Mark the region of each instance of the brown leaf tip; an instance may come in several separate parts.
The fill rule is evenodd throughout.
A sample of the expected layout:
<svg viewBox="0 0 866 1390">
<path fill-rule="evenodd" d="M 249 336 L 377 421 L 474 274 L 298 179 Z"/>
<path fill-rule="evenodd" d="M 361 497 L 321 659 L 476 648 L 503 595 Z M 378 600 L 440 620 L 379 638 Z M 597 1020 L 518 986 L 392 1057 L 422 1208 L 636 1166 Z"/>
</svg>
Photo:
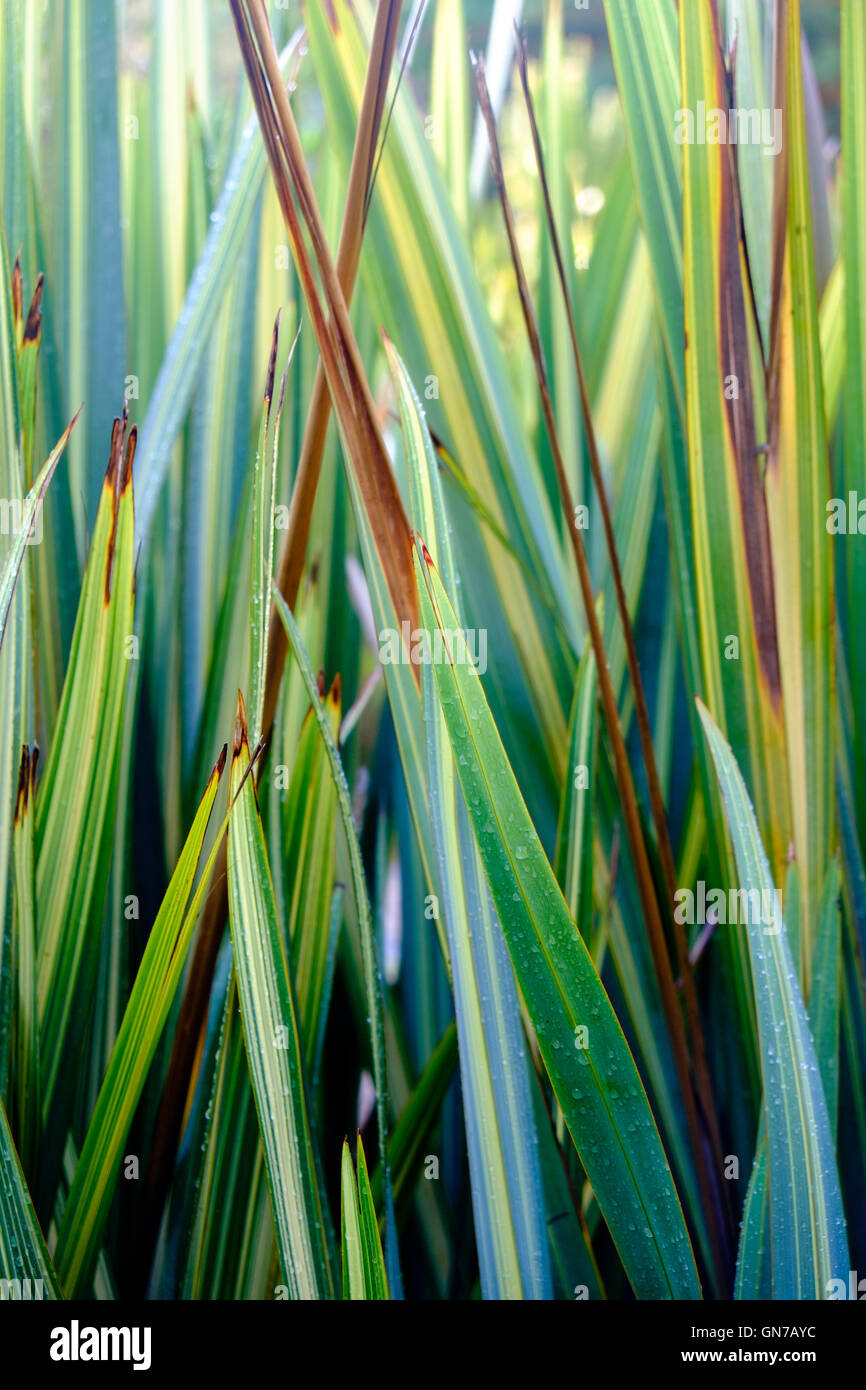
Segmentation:
<svg viewBox="0 0 866 1390">
<path fill-rule="evenodd" d="M 23 336 L 23 343 L 31 342 L 38 343 L 41 335 L 42 309 L 42 301 L 44 282 L 44 275 L 40 272 L 37 278 Z"/>
<path fill-rule="evenodd" d="M 128 483 L 127 472 L 131 478 L 132 459 L 135 447 L 135 428 L 130 437 L 130 448 L 124 455 L 128 417 L 128 405 L 124 400 L 122 415 L 113 421 L 109 459 L 104 480 L 104 487 L 110 490 L 112 499 L 112 522 L 106 561 L 104 592 L 104 601 L 106 608 L 110 602 L 116 538 L 119 500 Z"/>
<path fill-rule="evenodd" d="M 26 813 L 31 782 L 31 758 L 29 748 L 25 743 L 22 747 L 13 823 L 15 827 L 19 825 Z"/>
<path fill-rule="evenodd" d="M 239 690 L 234 732 L 233 747 L 232 753 L 233 759 L 237 758 L 246 744 L 248 750 L 248 733 L 247 716 L 242 692 Z"/>
<path fill-rule="evenodd" d="M 110 488 L 113 493 L 117 493 L 117 485 L 121 470 L 126 429 L 126 406 L 124 405 L 123 417 L 113 419 L 109 457 L 105 475 L 104 485 Z"/>
<path fill-rule="evenodd" d="M 326 688 L 324 670 L 320 669 L 318 673 L 316 683 L 318 692 L 320 699 L 324 699 Z"/>
<path fill-rule="evenodd" d="M 125 451 L 123 472 L 121 486 L 121 495 L 125 494 L 132 481 L 133 464 L 137 443 L 137 426 L 133 426 L 130 431 Z"/>
<path fill-rule="evenodd" d="M 419 533 L 415 533 L 416 542 L 421 551 L 424 562 L 428 569 L 437 569 L 425 542 Z"/>
<path fill-rule="evenodd" d="M 334 709 L 340 709 L 342 698 L 341 675 L 338 671 L 333 680 L 329 698 Z"/>
<path fill-rule="evenodd" d="M 269 418 L 270 405 L 273 398 L 275 374 L 278 349 L 281 309 L 278 309 L 275 320 L 268 366 L 264 400 L 267 418 Z"/>
<path fill-rule="evenodd" d="M 226 765 L 228 749 L 228 745 L 224 743 L 216 764 L 216 770 L 218 779 L 221 778 Z"/>
</svg>

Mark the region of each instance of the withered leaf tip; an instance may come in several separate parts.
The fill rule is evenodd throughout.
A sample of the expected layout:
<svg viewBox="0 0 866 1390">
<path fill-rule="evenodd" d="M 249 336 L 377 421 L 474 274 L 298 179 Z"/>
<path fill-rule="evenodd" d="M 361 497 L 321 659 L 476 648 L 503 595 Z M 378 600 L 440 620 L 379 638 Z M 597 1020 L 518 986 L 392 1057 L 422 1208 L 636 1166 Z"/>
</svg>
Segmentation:
<svg viewBox="0 0 866 1390">
<path fill-rule="evenodd" d="M 245 744 L 248 745 L 247 716 L 242 692 L 238 689 L 238 699 L 235 723 L 233 745 L 233 758 L 237 757 Z"/>
<path fill-rule="evenodd" d="M 30 782 L 30 753 L 29 748 L 26 744 L 22 746 L 13 823 L 17 827 L 26 812 Z"/>
<path fill-rule="evenodd" d="M 23 342 L 38 342 L 41 334 L 42 311 L 41 307 L 44 283 L 44 275 L 40 272 L 37 278 L 23 336 Z"/>
</svg>

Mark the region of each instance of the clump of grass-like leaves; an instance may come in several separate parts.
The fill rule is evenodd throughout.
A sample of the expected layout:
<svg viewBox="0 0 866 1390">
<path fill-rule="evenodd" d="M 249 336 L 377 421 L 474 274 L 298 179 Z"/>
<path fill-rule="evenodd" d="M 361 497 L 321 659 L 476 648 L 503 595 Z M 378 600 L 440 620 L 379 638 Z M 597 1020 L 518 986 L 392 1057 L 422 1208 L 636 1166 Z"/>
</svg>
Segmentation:
<svg viewBox="0 0 866 1390">
<path fill-rule="evenodd" d="M 866 1258 L 866 721 L 859 699 L 866 677 L 866 280 L 864 6 L 841 0 L 841 154 L 831 166 L 799 0 L 603 0 L 605 26 L 579 27 L 560 0 L 524 7 L 532 30 L 490 43 L 473 4 L 305 0 L 298 32 L 261 0 L 144 5 L 64 0 L 50 26 L 42 6 L 9 0 L 0 19 L 0 1061 L 0 1297 L 203 1298 L 834 1298 Z M 782 137 L 767 149 L 761 115 L 776 113 Z M 610 58 L 619 99 L 602 88 Z"/>
</svg>

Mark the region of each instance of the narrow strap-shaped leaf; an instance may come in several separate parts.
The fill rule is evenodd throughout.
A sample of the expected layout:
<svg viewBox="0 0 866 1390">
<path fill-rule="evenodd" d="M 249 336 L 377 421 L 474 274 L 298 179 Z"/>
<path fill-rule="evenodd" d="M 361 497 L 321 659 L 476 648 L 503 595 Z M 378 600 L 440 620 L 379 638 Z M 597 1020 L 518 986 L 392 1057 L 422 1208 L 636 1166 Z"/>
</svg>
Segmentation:
<svg viewBox="0 0 866 1390">
<path fill-rule="evenodd" d="M 79 1067 L 79 1046 L 90 1015 L 98 965 L 104 901 L 110 869 L 122 728 L 134 626 L 134 530 L 132 469 L 137 431 L 127 432 L 126 411 L 116 422 L 85 575 L 59 712 L 49 745 L 46 769 L 36 799 L 37 978 L 43 1106 L 47 1126 L 39 1204 L 52 1200 Z"/>
<path fill-rule="evenodd" d="M 39 510 L 59 459 L 63 452 L 78 415 L 76 414 L 47 459 L 22 505 L 20 521 L 11 546 L 5 557 L 0 574 L 0 647 L 3 642 L 16 585 L 27 546 L 32 538 L 38 519 Z"/>
<path fill-rule="evenodd" d="M 388 140 L 380 166 L 365 239 L 369 270 L 366 284 L 377 320 L 396 338 L 413 380 L 425 384 L 431 426 L 458 454 L 461 467 L 523 563 L 535 576 L 575 645 L 580 640 L 579 608 L 537 462 L 525 442 L 501 351 L 492 331 L 465 243 L 422 126 L 403 94 L 396 102 Z M 570 676 L 571 655 L 520 569 L 487 528 L 479 529 L 477 546 L 467 554 L 462 579 L 470 585 L 469 564 L 485 568 L 502 596 L 501 614 L 488 617 L 488 626 L 501 622 L 501 640 L 521 663 L 533 716 L 522 721 L 516 743 L 544 749 L 556 767 L 564 757 L 567 714 L 560 693 Z M 312 59 L 316 64 L 336 151 L 348 151 L 361 94 L 365 61 L 364 20 L 370 9 L 337 1 L 337 26 L 327 23 L 327 12 L 318 2 L 305 5 Z M 508 701 L 502 703 L 505 718 L 512 717 Z"/>
<path fill-rule="evenodd" d="M 229 916 L 246 1049 L 264 1149 L 282 1272 L 291 1297 L 298 1299 L 331 1298 L 333 1291 L 310 1129 L 294 1002 L 254 784 L 247 774 L 250 764 L 245 707 L 239 695 L 229 792 L 234 802 L 229 824 L 228 856 Z"/>
<path fill-rule="evenodd" d="M 286 881 L 286 921 L 291 950 L 292 978 L 296 990 L 300 1033 L 308 1067 L 313 1074 L 316 1055 L 326 1019 L 328 968 L 333 956 L 333 941 L 336 796 L 327 759 L 314 715 L 310 712 L 303 723 L 284 812 L 283 850 Z M 339 731 L 341 708 L 341 684 L 337 677 L 324 700 L 335 739 Z"/>
<path fill-rule="evenodd" d="M 685 416 L 685 386 L 682 350 L 683 292 L 682 198 L 675 133 L 679 93 L 677 7 L 662 0 L 604 0 L 604 9 L 631 149 L 632 164 L 644 225 L 651 252 L 656 294 L 665 350 L 672 375 L 672 385 L 680 417 Z"/>
<path fill-rule="evenodd" d="M 554 869 L 574 921 L 588 923 L 593 909 L 592 884 L 593 838 L 592 790 L 597 738 L 597 688 L 594 653 L 588 640 L 577 673 L 570 725 L 569 762 L 560 810 Z"/>
<path fill-rule="evenodd" d="M 750 138 L 737 143 L 736 157 L 739 168 L 743 217 L 757 314 L 763 345 L 768 343 L 771 285 L 773 160 L 764 141 Z M 772 39 L 772 9 L 762 0 L 729 0 L 726 9 L 726 37 L 728 50 L 733 54 L 731 69 L 736 107 L 750 113 L 765 113 L 772 105 L 769 77 Z M 775 132 L 782 134 L 777 124 Z"/>
<path fill-rule="evenodd" d="M 62 1282 L 70 1297 L 87 1295 L 119 1171 L 122 1150 L 183 969 L 205 885 L 223 834 L 219 835 L 191 907 L 187 906 L 225 760 L 225 749 L 213 771 L 150 934 L 80 1154 L 58 1238 L 56 1260 Z"/>
<path fill-rule="evenodd" d="M 364 1256 L 360 1227 L 360 1218 L 356 1180 L 348 1143 L 344 1141 L 341 1159 L 341 1211 L 343 1294 L 343 1300 L 363 1300 L 367 1298 Z"/>
<path fill-rule="evenodd" d="M 17 363 L 16 321 L 22 316 L 17 304 L 21 291 L 20 277 L 10 276 L 3 222 L 0 217 L 0 496 L 3 512 L 0 539 L 0 707 L 4 715 L 0 724 L 0 970 L 8 954 L 8 942 L 3 948 L 10 914 L 11 888 L 12 818 L 21 747 L 32 737 L 30 599 L 27 571 L 13 605 L 14 593 L 33 519 L 24 527 L 14 511 L 26 512 L 19 383 Z M 5 1095 L 10 1033 L 0 1012 L 0 1089 Z M 16 26 L 16 15 L 8 5 L 0 23 L 0 48 L 8 25 L 10 38 Z M 0 52 L 0 71 L 5 65 L 4 54 Z M 5 135 L 13 133 L 12 120 Z M 2 212 L 8 217 L 9 210 L 4 203 Z M 8 100 L 12 93 L 6 89 L 3 94 Z M 4 643 L 7 625 L 10 630 Z"/>
<path fill-rule="evenodd" d="M 13 967 L 14 971 L 13 994 L 15 1015 L 15 1063 L 13 1078 L 15 1100 L 14 1113 L 19 1155 L 25 1173 L 34 1173 L 39 1139 L 42 1125 L 36 980 L 35 866 L 33 840 L 35 774 L 39 750 L 23 746 L 13 826 L 14 893 Z"/>
<path fill-rule="evenodd" d="M 143 544 L 150 532 L 176 440 L 199 378 L 202 361 L 227 287 L 237 268 L 237 253 L 249 226 L 267 165 L 255 115 L 246 124 L 228 170 L 222 192 L 213 213 L 209 234 L 189 283 L 183 307 L 164 358 L 144 422 L 139 460 L 140 471 L 137 513 L 137 537 Z M 286 71 L 297 54 L 302 35 L 300 30 L 280 56 L 281 68 Z"/>
<path fill-rule="evenodd" d="M 838 860 L 834 858 L 831 862 L 825 879 L 815 937 L 810 1004 L 811 1027 L 834 1141 L 837 1133 L 841 986 L 841 951 L 840 870 Z"/>
<path fill-rule="evenodd" d="M 468 162 L 470 129 L 468 51 L 464 0 L 441 0 L 436 8 L 431 75 L 431 115 L 433 148 L 448 184 L 451 204 L 462 227 L 469 228 L 469 173 Z"/>
<path fill-rule="evenodd" d="M 445 725 L 428 664 L 422 670 L 422 697 L 430 819 L 439 871 L 438 884 L 447 928 L 460 1046 L 460 1063 L 476 1232 L 483 1294 L 489 1298 L 549 1298 L 551 1289 L 543 1216 L 543 1195 L 518 997 L 499 922 L 491 902 L 479 853 L 470 829 Z M 408 466 L 410 507 L 414 523 L 429 535 L 452 592 L 457 588 L 457 576 L 432 445 L 419 401 L 397 352 L 386 340 L 386 348 L 399 405 Z M 481 636 L 475 654 L 481 660 Z"/>
<path fill-rule="evenodd" d="M 833 539 L 828 533 L 829 463 L 824 401 L 803 78 L 799 0 L 776 0 L 775 50 L 777 66 L 774 105 L 784 111 L 785 139 L 775 167 L 773 223 L 773 292 L 768 393 L 769 452 L 765 480 L 771 539 L 786 741 L 787 772 L 801 901 L 800 960 L 805 999 L 809 998 L 814 937 L 821 892 L 834 843 L 835 620 Z"/>
<path fill-rule="evenodd" d="M 735 1297 L 739 1300 L 768 1300 L 772 1297 L 769 1245 L 768 1151 L 766 1134 L 762 1133 L 755 1156 L 744 1207 L 735 1286 Z"/>
<path fill-rule="evenodd" d="M 749 911 L 747 927 L 758 1023 L 768 1150 L 772 1298 L 818 1299 L 825 1298 L 828 1280 L 847 1277 L 849 1258 L 831 1127 L 814 1046 L 787 939 L 783 917 L 749 798 L 732 752 L 704 706 L 698 708 L 716 768 L 737 862 L 741 890 L 760 899 L 761 913 Z"/>
<path fill-rule="evenodd" d="M 37 1219 L 12 1138 L 5 1109 L 0 1098 L 0 1280 L 3 1286 L 2 1297 L 14 1299 L 41 1298 L 57 1299 L 63 1296 Z"/>
<path fill-rule="evenodd" d="M 344 1141 L 342 1152 L 341 1181 L 342 1215 L 343 1298 L 350 1300 L 387 1300 L 389 1296 L 382 1249 L 361 1137 L 358 1134 L 357 1165 L 357 1182 L 348 1143 Z"/>
<path fill-rule="evenodd" d="M 385 1244 L 389 1283 L 393 1297 L 398 1297 L 401 1286 L 391 1184 L 387 1113 L 388 1096 L 381 973 L 378 962 L 375 937 L 358 836 L 354 821 L 350 795 L 338 748 L 299 632 L 293 616 L 278 589 L 274 587 L 273 596 L 313 709 L 328 758 L 338 800 L 338 808 L 349 854 L 354 897 L 359 921 L 369 1015 L 379 1138 L 379 1153 L 384 1175 Z"/>
<path fill-rule="evenodd" d="M 683 145 L 683 223 L 686 392 L 689 468 L 704 700 L 750 775 L 760 825 L 766 837 L 774 868 L 780 870 L 789 841 L 779 660 L 767 509 L 756 464 L 760 405 L 753 386 L 755 352 L 742 270 L 736 170 L 729 147 L 691 138 L 686 120 Z M 726 90 L 716 0 L 698 0 L 680 27 L 684 113 L 694 123 L 704 108 L 722 108 Z M 737 660 L 731 660 L 731 636 L 735 636 Z"/>
<path fill-rule="evenodd" d="M 57 42 L 49 48 L 48 80 L 54 84 L 57 137 L 45 145 L 41 158 L 51 157 L 53 167 L 46 170 L 53 191 L 48 243 L 56 270 L 51 280 L 52 308 L 58 343 L 62 347 L 64 370 L 60 379 L 63 408 L 67 418 L 82 400 L 88 409 L 70 445 L 68 463 L 71 497 L 85 499 L 86 508 L 76 506 L 72 513 L 79 568 L 86 560 L 86 516 L 97 503 L 100 495 L 99 463 L 104 439 L 110 429 L 125 359 L 125 312 L 120 194 L 117 41 L 115 9 L 96 0 L 71 0 L 56 12 Z"/>
<path fill-rule="evenodd" d="M 420 541 L 415 554 L 423 621 L 432 652 L 434 640 L 445 644 L 445 657 L 432 665 L 466 803 L 520 989 L 535 1025 L 539 1048 L 561 1108 L 626 1271 L 639 1298 L 700 1298 L 700 1286 L 682 1211 L 644 1090 L 618 1021 L 544 853 L 504 751 L 451 604 L 426 549 Z M 634 1242 L 634 1229 L 643 1231 L 644 1241 Z"/>
<path fill-rule="evenodd" d="M 866 244 L 866 86 L 863 63 L 866 50 L 866 8 L 861 0 L 843 0 L 841 37 L 844 258 L 844 376 L 844 480 L 846 500 L 852 491 L 861 502 L 866 496 L 866 288 L 866 267 L 862 250 Z M 866 551 L 858 535 L 836 540 L 844 545 L 847 582 L 848 636 L 847 652 L 852 689 L 862 691 L 866 682 L 866 637 L 861 619 L 866 605 Z M 866 728 L 859 718 L 854 731 L 855 780 L 861 836 L 866 825 Z M 830 279 L 824 299 L 828 298 L 834 279 Z"/>
<path fill-rule="evenodd" d="M 288 373 L 297 343 L 297 334 L 291 346 L 278 389 L 272 433 L 270 428 L 279 341 L 279 314 L 274 327 L 254 471 L 251 559 L 251 604 L 250 608 L 251 646 L 250 694 L 251 716 L 250 734 L 255 745 L 262 735 L 267 672 L 271 607 L 270 596 L 274 570 L 274 522 L 281 419 Z"/>
<path fill-rule="evenodd" d="M 371 1298 L 386 1301 L 389 1297 L 384 1259 L 369 1175 L 362 1140 L 359 1133 L 357 1153 L 357 1168 L 361 1229 L 364 1252 L 367 1282 Z"/>
</svg>

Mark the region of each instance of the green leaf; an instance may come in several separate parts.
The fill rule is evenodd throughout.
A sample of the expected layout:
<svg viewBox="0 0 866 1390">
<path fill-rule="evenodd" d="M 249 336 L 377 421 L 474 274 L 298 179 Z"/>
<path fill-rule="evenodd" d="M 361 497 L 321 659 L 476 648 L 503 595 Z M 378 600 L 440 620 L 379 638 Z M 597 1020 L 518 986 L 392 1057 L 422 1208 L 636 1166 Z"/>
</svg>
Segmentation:
<svg viewBox="0 0 866 1390">
<path fill-rule="evenodd" d="M 150 531 L 172 454 L 199 377 L 201 365 L 225 293 L 236 270 L 238 252 L 248 228 L 266 169 L 266 158 L 255 115 L 246 124 L 226 176 L 222 192 L 213 213 L 208 237 L 188 286 L 182 310 L 165 355 L 143 425 L 139 464 L 137 523 L 139 541 L 144 542 Z M 301 39 L 300 31 L 280 57 L 282 71 L 286 71 L 297 54 Z"/>
<path fill-rule="evenodd" d="M 866 89 L 863 79 L 863 54 L 866 47 L 866 10 L 860 0 L 843 0 L 841 46 L 842 80 L 842 144 L 844 159 L 842 177 L 844 236 L 844 491 L 854 491 L 861 501 L 866 495 L 866 269 L 863 262 L 863 247 L 866 241 Z M 850 536 L 836 543 L 844 545 L 847 583 L 848 642 L 847 649 L 852 690 L 862 691 L 866 680 L 866 640 L 860 620 L 866 604 L 866 556 L 857 538 Z M 854 744 L 855 785 L 861 835 L 866 824 L 866 732 L 862 719 L 857 721 Z"/>
<path fill-rule="evenodd" d="M 387 1300 L 389 1296 L 385 1266 L 371 1186 L 362 1140 L 359 1133 L 357 1154 L 358 1186 L 362 1235 L 368 1296 L 378 1300 Z"/>
<path fill-rule="evenodd" d="M 58 462 L 64 450 L 78 415 L 76 414 L 47 459 L 23 502 L 19 524 L 16 528 L 13 541 L 0 570 L 0 647 L 3 642 L 18 578 L 27 548 L 36 527 L 42 502 Z"/>
<path fill-rule="evenodd" d="M 60 1299 L 62 1294 L 31 1200 L 10 1131 L 5 1109 L 0 1098 L 0 1164 L 3 1177 L 0 1183 L 0 1277 L 3 1283 L 2 1298 L 39 1298 Z"/>
<path fill-rule="evenodd" d="M 309 711 L 301 731 L 284 811 L 283 854 L 286 878 L 286 913 L 288 937 L 291 944 L 291 971 L 297 997 L 299 1027 L 305 1058 L 312 1075 L 325 1020 L 323 1014 L 327 998 L 328 971 L 334 955 L 332 899 L 336 864 L 335 845 L 336 792 L 315 716 Z M 337 677 L 325 701 L 332 733 L 336 741 L 339 732 L 341 708 L 341 685 Z"/>
<path fill-rule="evenodd" d="M 247 774 L 250 764 L 245 707 L 239 696 L 229 791 L 234 804 L 229 823 L 228 857 L 229 916 L 245 1042 L 263 1143 L 282 1273 L 292 1299 L 316 1299 L 333 1297 L 320 1194 L 317 1183 L 295 1010 L 254 784 Z"/>
<path fill-rule="evenodd" d="M 774 159 L 768 158 L 762 141 L 746 140 L 738 143 L 736 153 L 739 170 L 739 181 L 750 268 L 763 344 L 768 343 L 771 300 L 772 205 Z M 727 0 L 726 36 L 729 51 L 735 50 L 736 58 L 731 65 L 734 82 L 735 106 L 751 112 L 763 112 L 772 107 L 772 96 L 768 79 L 771 70 L 772 44 L 771 10 L 760 0 Z"/>
<path fill-rule="evenodd" d="M 526 446 L 501 350 L 497 343 L 465 242 L 422 127 L 402 92 L 395 107 L 370 209 L 361 270 L 376 320 L 396 340 L 413 378 L 428 388 L 431 427 L 458 454 L 461 468 L 559 613 L 575 648 L 582 637 L 576 582 L 566 566 L 558 529 L 534 455 Z M 462 580 L 469 588 L 477 566 L 502 599 L 487 624 L 501 623 L 501 638 L 520 663 L 528 711 L 510 745 L 537 779 L 542 758 L 560 769 L 565 752 L 567 714 L 560 695 L 574 662 L 561 633 L 538 602 L 524 574 L 489 531 L 472 529 L 478 538 L 468 552 Z M 363 84 L 365 44 L 359 24 L 344 0 L 338 0 L 334 28 L 320 3 L 305 5 L 311 50 L 326 104 L 335 152 L 347 161 Z M 514 719 L 514 693 L 500 702 L 505 719 Z M 537 728 L 540 757 L 534 757 L 530 737 Z"/>
<path fill-rule="evenodd" d="M 279 313 L 274 328 L 254 472 L 250 587 L 251 593 L 250 619 L 251 645 L 250 697 L 251 715 L 250 734 L 255 745 L 264 732 L 262 726 L 267 670 L 271 606 L 270 599 L 274 567 L 274 515 L 277 481 L 280 427 L 287 377 L 297 339 L 292 344 L 281 380 L 271 441 L 270 423 L 279 341 Z"/>
<path fill-rule="evenodd" d="M 363 1300 L 367 1298 L 364 1253 L 361 1235 L 357 1188 L 348 1142 L 344 1140 L 341 1164 L 342 1257 L 343 1279 L 343 1300 Z"/>
<path fill-rule="evenodd" d="M 203 1081 L 191 1121 L 190 1154 L 193 1160 L 185 1176 L 185 1226 L 189 1232 L 183 1276 L 178 1282 L 176 1296 L 194 1300 L 273 1297 L 278 1260 L 264 1158 L 238 1006 L 237 985 L 232 967 L 230 943 L 221 958 L 209 1022 L 209 1045 L 203 1061 Z M 267 1273 L 261 1280 L 257 1269 L 261 1245 L 267 1246 Z"/>
<path fill-rule="evenodd" d="M 594 653 L 588 640 L 577 673 L 570 725 L 569 763 L 560 811 L 554 869 L 573 919 L 587 929 L 592 917 L 593 810 L 592 801 L 597 743 L 597 682 Z"/>
<path fill-rule="evenodd" d="M 225 748 L 212 774 L 150 934 L 87 1131 L 64 1210 L 55 1254 L 58 1271 L 69 1297 L 87 1296 L 122 1159 L 123 1148 L 180 979 L 192 935 L 225 827 L 221 830 L 189 907 L 188 902 L 225 760 Z"/>
<path fill-rule="evenodd" d="M 68 418 L 81 401 L 87 402 L 87 411 L 68 451 L 71 497 L 85 499 L 87 511 L 77 506 L 73 513 L 78 564 L 82 569 L 86 560 L 85 517 L 98 500 L 100 480 L 97 464 L 123 385 L 125 353 L 125 313 L 119 183 L 119 147 L 117 39 L 114 8 L 97 0 L 69 0 L 59 9 L 57 42 L 52 46 L 48 77 L 57 95 L 55 118 L 58 138 L 48 146 L 54 216 L 51 223 L 53 321 L 65 364 L 61 379 L 64 416 Z"/>
<path fill-rule="evenodd" d="M 774 210 L 774 287 L 768 394 L 769 451 L 765 481 L 770 528 L 792 822 L 801 900 L 801 974 L 808 999 L 814 940 L 821 890 L 834 845 L 835 793 L 835 624 L 833 543 L 827 527 L 829 467 L 823 387 L 803 75 L 799 0 L 788 0 L 786 32 L 775 35 L 781 59 L 787 53 L 787 67 L 773 101 L 784 109 L 786 134 L 777 174 Z"/>
<path fill-rule="evenodd" d="M 446 729 L 428 665 L 422 669 L 422 704 L 426 750 L 427 794 L 438 873 L 434 886 L 442 905 L 448 937 L 460 1050 L 461 1074 L 482 1288 L 485 1298 L 550 1297 L 550 1278 L 543 1218 L 543 1194 L 517 993 L 498 921 L 485 883 L 482 863 L 469 826 Z M 454 592 L 458 581 L 433 451 L 422 409 L 400 357 L 386 339 L 386 349 L 399 406 L 409 473 L 410 510 L 414 526 L 423 527 Z"/>
<path fill-rule="evenodd" d="M 126 441 L 126 418 L 114 424 L 110 456 L 95 526 L 60 707 L 36 804 L 36 879 L 38 952 L 37 981 L 44 1111 L 48 1128 L 47 1152 L 53 1155 L 41 1180 L 41 1199 L 52 1200 L 59 1150 L 65 1136 L 80 1062 L 79 1050 L 91 1009 L 101 938 L 101 918 L 109 872 L 125 695 L 129 673 L 129 639 L 133 636 L 134 583 L 132 466 L 136 437 L 134 428 Z"/>
<path fill-rule="evenodd" d="M 15 597 L 14 592 L 29 531 L 10 522 L 6 514 L 0 546 L 0 637 L 10 627 L 9 637 L 0 649 L 0 710 L 4 711 L 0 732 L 0 970 L 5 962 L 3 944 L 10 904 L 10 868 L 14 795 L 22 745 L 30 741 L 32 704 L 30 649 L 30 598 L 27 568 Z M 7 511 L 19 505 L 24 513 L 26 484 L 22 456 L 22 438 L 16 336 L 16 288 L 14 278 L 10 278 L 5 238 L 0 224 L 0 495 Z M 0 1009 L 0 1090 L 5 1091 L 9 1035 Z"/>
<path fill-rule="evenodd" d="M 753 388 L 754 350 L 740 260 L 737 194 L 727 148 L 696 140 L 683 143 L 683 241 L 687 431 L 702 674 L 701 696 L 750 773 L 760 825 L 768 838 L 773 866 L 780 871 L 790 838 L 785 771 L 781 693 L 767 509 L 756 466 L 760 403 Z M 722 107 L 726 81 L 719 45 L 717 13 L 709 0 L 699 0 L 681 28 L 683 107 L 690 112 Z M 730 660 L 729 634 L 738 634 L 737 660 Z"/>
<path fill-rule="evenodd" d="M 379 1152 L 384 1174 L 384 1195 L 387 1268 L 392 1295 L 396 1297 L 400 1282 L 394 1223 L 387 1122 L 388 1087 L 383 1014 L 382 981 L 377 957 L 376 942 L 357 831 L 354 822 L 350 795 L 336 742 L 294 618 L 278 589 L 274 587 L 273 598 L 303 680 L 327 755 L 338 801 L 338 808 L 349 854 L 353 891 L 360 929 L 363 958 L 364 983 L 368 1006 L 379 1139 Z"/>
<path fill-rule="evenodd" d="M 433 149 L 449 187 L 450 202 L 462 227 L 469 229 L 469 146 L 470 132 L 468 47 L 463 0 L 440 0 L 436 7 L 431 76 L 431 124 Z"/>
<path fill-rule="evenodd" d="M 343 1144 L 341 1174 L 343 1277 L 343 1298 L 351 1300 L 387 1300 L 389 1296 L 382 1249 L 361 1137 L 358 1134 L 357 1145 L 358 1174 L 356 1179 L 348 1143 Z"/>
<path fill-rule="evenodd" d="M 838 861 L 834 858 L 830 864 L 824 884 L 815 939 L 812 973 L 812 990 L 809 1002 L 811 1026 L 834 1142 L 837 1131 L 841 989 L 841 948 L 840 871 Z"/>
<path fill-rule="evenodd" d="M 629 1279 L 638 1297 L 700 1298 L 700 1285 L 679 1201 L 644 1090 L 616 1016 L 546 858 L 503 749 L 453 609 L 425 547 L 419 542 L 416 558 L 423 621 L 432 649 L 436 637 L 445 644 L 446 657 L 432 666 L 469 814 L 520 989 L 532 1020 L 541 1054 L 564 1116 Z"/>
<path fill-rule="evenodd" d="M 685 384 L 682 349 L 683 292 L 682 196 L 679 175 L 681 156 L 675 141 L 676 112 L 680 105 L 677 8 L 663 0 L 604 0 L 605 15 L 630 145 L 632 166 L 653 267 L 653 279 L 665 351 L 672 376 L 672 385 L 680 417 L 685 417 Z"/>
<path fill-rule="evenodd" d="M 25 745 L 22 752 L 13 828 L 14 892 L 13 963 L 13 1013 L 15 1020 L 15 1036 L 13 1081 L 15 1100 L 14 1113 L 19 1155 L 24 1173 L 34 1173 L 42 1122 L 36 980 L 36 953 L 34 831 L 34 794 L 38 749 L 31 750 Z"/>
<path fill-rule="evenodd" d="M 736 1300 L 768 1300 L 772 1297 L 769 1246 L 768 1152 L 766 1135 L 762 1134 L 755 1157 L 744 1208 L 736 1274 L 735 1295 Z"/>
<path fill-rule="evenodd" d="M 826 1297 L 828 1280 L 847 1277 L 849 1259 L 831 1126 L 816 1055 L 770 871 L 746 789 L 730 749 L 706 709 L 699 704 L 699 712 L 717 772 L 737 863 L 741 891 L 760 894 L 761 914 L 749 910 L 748 934 L 757 1016 L 764 1092 L 763 1107 L 767 1134 L 772 1298 L 819 1299 Z"/>
</svg>

